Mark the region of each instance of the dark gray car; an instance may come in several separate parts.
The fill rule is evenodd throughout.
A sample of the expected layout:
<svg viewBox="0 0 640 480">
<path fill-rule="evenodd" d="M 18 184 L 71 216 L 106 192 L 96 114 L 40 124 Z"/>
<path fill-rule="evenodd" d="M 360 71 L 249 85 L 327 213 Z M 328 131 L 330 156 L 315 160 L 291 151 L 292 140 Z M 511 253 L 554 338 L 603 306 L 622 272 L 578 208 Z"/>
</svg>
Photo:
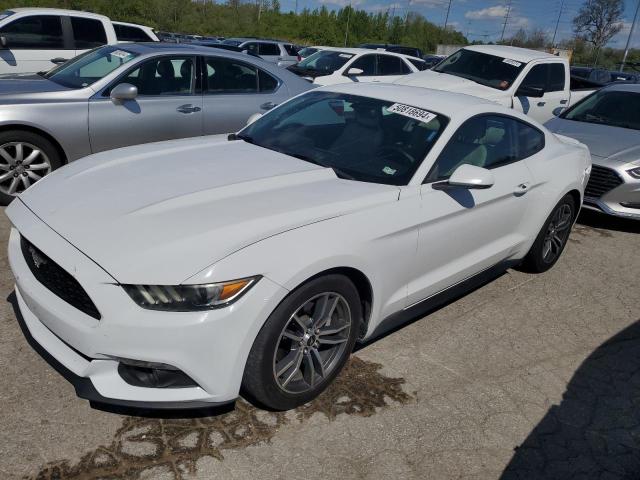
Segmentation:
<svg viewBox="0 0 640 480">
<path fill-rule="evenodd" d="M 585 98 L 560 115 L 545 124 L 552 132 L 574 138 L 587 145 L 590 149 L 592 160 L 592 169 L 589 181 L 584 194 L 584 206 L 617 216 L 640 219 L 640 84 L 614 84 L 598 91 Z"/>
<path fill-rule="evenodd" d="M 0 203 L 7 204 L 17 194 L 45 175 L 66 163 L 95 152 L 136 144 L 203 135 L 233 132 L 243 127 L 253 113 L 263 113 L 293 96 L 312 88 L 308 82 L 273 64 L 245 54 L 191 45 L 151 43 L 104 46 L 86 53 L 47 73 L 0 77 Z"/>
</svg>

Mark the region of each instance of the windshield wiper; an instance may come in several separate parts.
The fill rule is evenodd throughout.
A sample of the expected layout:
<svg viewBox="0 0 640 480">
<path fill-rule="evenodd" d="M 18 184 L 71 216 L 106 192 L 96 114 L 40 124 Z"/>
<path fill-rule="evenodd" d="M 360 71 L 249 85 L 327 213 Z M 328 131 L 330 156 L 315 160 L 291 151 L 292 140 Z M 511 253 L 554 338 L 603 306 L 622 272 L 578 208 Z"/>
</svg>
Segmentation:
<svg viewBox="0 0 640 480">
<path fill-rule="evenodd" d="M 329 168 L 333 169 L 335 173 L 339 178 L 351 180 L 356 180 L 356 178 L 337 167 L 331 165 L 305 155 L 297 153 L 281 152 L 285 154 L 299 159 L 325 168 Z"/>
</svg>

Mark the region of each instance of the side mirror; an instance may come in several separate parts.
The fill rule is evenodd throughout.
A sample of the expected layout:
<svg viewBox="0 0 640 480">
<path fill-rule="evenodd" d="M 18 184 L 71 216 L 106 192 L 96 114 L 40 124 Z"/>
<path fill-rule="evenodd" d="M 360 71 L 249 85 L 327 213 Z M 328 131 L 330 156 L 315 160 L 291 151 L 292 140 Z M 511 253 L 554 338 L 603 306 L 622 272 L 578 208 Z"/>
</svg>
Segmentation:
<svg viewBox="0 0 640 480">
<path fill-rule="evenodd" d="M 561 115 L 566 109 L 566 107 L 557 107 L 552 111 L 553 115 L 557 117 Z"/>
<path fill-rule="evenodd" d="M 528 97 L 539 98 L 543 97 L 545 92 L 543 88 L 536 87 L 520 86 L 516 92 L 515 96 L 521 96 Z"/>
<path fill-rule="evenodd" d="M 255 113 L 249 117 L 246 123 L 246 125 L 249 125 L 253 123 L 257 120 L 262 117 L 263 114 L 261 113 Z"/>
<path fill-rule="evenodd" d="M 133 100 L 137 97 L 138 93 L 137 87 L 131 84 L 127 83 L 121 83 L 114 87 L 111 91 L 110 98 L 115 103 L 120 103 L 127 100 Z"/>
<path fill-rule="evenodd" d="M 464 164 L 456 168 L 453 173 L 447 181 L 441 183 L 445 183 L 450 187 L 460 187 L 470 189 L 484 189 L 489 188 L 494 185 L 495 181 L 493 174 L 490 170 L 480 167 L 468 164 Z"/>
<path fill-rule="evenodd" d="M 350 68 L 346 73 L 347 76 L 359 76 L 363 74 L 364 72 L 362 69 L 358 68 Z"/>
<path fill-rule="evenodd" d="M 6 37 L 4 36 L 0 36 L 0 48 L 7 48 L 7 46 L 8 42 Z"/>
</svg>

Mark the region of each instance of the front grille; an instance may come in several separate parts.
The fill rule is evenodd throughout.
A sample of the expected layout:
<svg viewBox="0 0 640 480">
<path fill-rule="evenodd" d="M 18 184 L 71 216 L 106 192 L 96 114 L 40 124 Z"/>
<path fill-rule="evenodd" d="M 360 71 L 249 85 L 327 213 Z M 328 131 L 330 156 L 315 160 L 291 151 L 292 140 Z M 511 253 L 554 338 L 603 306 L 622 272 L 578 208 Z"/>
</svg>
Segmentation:
<svg viewBox="0 0 640 480">
<path fill-rule="evenodd" d="M 95 305 L 86 292 L 73 276 L 66 271 L 47 256 L 25 238 L 21 236 L 21 248 L 26 262 L 36 279 L 48 289 L 60 298 L 79 310 L 96 319 L 100 320 L 101 316 Z"/>
<path fill-rule="evenodd" d="M 585 190 L 585 197 L 599 198 L 606 193 L 615 188 L 623 183 L 623 181 L 616 172 L 608 168 L 595 165 L 593 164 L 589 181 Z"/>
</svg>

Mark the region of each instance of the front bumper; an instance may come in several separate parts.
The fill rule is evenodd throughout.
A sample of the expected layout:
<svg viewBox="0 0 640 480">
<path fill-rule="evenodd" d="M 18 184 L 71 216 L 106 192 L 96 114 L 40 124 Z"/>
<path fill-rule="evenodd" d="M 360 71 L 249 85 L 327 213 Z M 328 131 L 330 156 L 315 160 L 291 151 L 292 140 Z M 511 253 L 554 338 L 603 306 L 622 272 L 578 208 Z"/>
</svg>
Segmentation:
<svg viewBox="0 0 640 480">
<path fill-rule="evenodd" d="M 101 402 L 125 405 L 140 404 L 147 407 L 164 408 L 187 402 L 184 406 L 199 406 L 230 402 L 237 398 L 247 357 L 254 340 L 264 322 L 287 291 L 267 278 L 262 278 L 247 294 L 230 307 L 202 312 L 160 312 L 143 309 L 134 303 L 122 288 L 101 268 L 48 227 L 23 206 L 11 207 L 10 218 L 17 228 L 12 228 L 9 243 L 9 262 L 15 277 L 17 302 L 28 332 L 39 345 L 74 375 L 91 383 L 78 391 L 79 396 Z M 96 305 L 103 318 L 97 320 L 75 308 L 54 294 L 38 281 L 30 271 L 20 248 L 20 232 L 49 257 L 77 279 Z M 188 375 L 198 386 L 178 388 L 147 388 L 128 384 L 118 373 L 118 362 L 114 357 L 171 365 Z"/>
<path fill-rule="evenodd" d="M 594 166 L 614 172 L 619 179 L 620 184 L 600 195 L 589 195 L 589 188 L 585 193 L 584 202 L 584 207 L 590 209 L 600 211 L 606 214 L 619 217 L 634 219 L 640 219 L 640 180 L 632 178 L 626 171 L 632 166 L 628 164 L 622 164 L 613 166 L 609 163 L 600 165 L 594 161 Z"/>
</svg>

